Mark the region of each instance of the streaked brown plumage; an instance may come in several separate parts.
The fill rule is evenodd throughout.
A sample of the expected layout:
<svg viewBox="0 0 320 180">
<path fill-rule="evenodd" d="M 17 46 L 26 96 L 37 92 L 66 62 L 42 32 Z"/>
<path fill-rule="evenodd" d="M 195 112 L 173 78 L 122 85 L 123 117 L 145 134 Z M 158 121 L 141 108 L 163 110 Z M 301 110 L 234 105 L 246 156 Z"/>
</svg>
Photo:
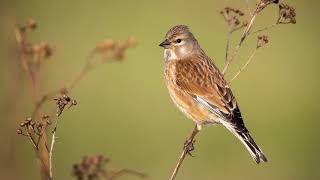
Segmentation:
<svg viewBox="0 0 320 180">
<path fill-rule="evenodd" d="M 239 139 L 241 140 L 257 163 L 261 161 L 267 161 L 267 159 L 251 137 L 243 122 L 239 108 L 235 98 L 228 84 L 219 70 L 208 56 L 204 52 L 193 35 L 189 30 L 187 26 L 179 25 L 171 28 L 166 35 L 166 40 L 159 45 L 165 48 L 164 56 L 165 62 L 164 72 L 165 80 L 167 86 L 171 97 L 180 110 L 183 112 L 197 124 L 199 131 L 203 125 L 208 124 L 222 124 Z"/>
</svg>

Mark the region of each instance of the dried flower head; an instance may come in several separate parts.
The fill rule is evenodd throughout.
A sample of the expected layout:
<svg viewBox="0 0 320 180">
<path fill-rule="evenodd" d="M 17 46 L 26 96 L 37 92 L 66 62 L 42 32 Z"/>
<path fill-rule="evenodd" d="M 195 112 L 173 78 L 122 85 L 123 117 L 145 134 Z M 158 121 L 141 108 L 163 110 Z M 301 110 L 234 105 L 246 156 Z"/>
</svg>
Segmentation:
<svg viewBox="0 0 320 180">
<path fill-rule="evenodd" d="M 265 45 L 269 42 L 268 37 L 269 36 L 263 35 L 262 36 L 258 36 L 257 45 L 256 47 L 257 49 L 264 46 Z"/>
<path fill-rule="evenodd" d="M 135 47 L 137 44 L 137 40 L 135 36 L 130 36 L 128 40 L 129 46 L 131 47 Z"/>
<path fill-rule="evenodd" d="M 101 155 L 97 155 L 95 156 L 84 156 L 79 163 L 73 165 L 72 175 L 76 177 L 78 180 L 87 179 L 98 179 L 105 174 L 106 170 L 105 169 L 105 165 L 110 161 L 109 158 L 107 158 Z"/>
<path fill-rule="evenodd" d="M 225 7 L 224 10 L 220 11 L 220 13 L 224 18 L 228 25 L 229 32 L 231 33 L 244 27 L 248 24 L 247 23 L 246 21 L 242 21 L 241 22 L 240 17 L 244 16 L 244 14 L 241 10 L 230 7 Z"/>
<path fill-rule="evenodd" d="M 63 93 L 58 96 L 59 97 L 54 98 L 54 101 L 56 101 L 56 108 L 57 114 L 55 115 L 59 116 L 61 115 L 65 108 L 70 102 L 72 106 L 72 101 L 75 102 L 76 102 L 76 101 L 72 99 L 66 94 Z"/>
<path fill-rule="evenodd" d="M 296 18 L 295 18 L 296 16 L 295 9 L 292 7 L 286 4 L 282 3 L 280 4 L 279 5 L 279 17 L 277 23 L 278 24 L 291 24 L 289 23 L 295 24 L 296 22 Z"/>
<path fill-rule="evenodd" d="M 115 42 L 111 39 L 107 39 L 103 41 L 103 42 L 96 45 L 95 51 L 101 53 L 114 48 L 115 44 Z"/>
<path fill-rule="evenodd" d="M 107 61 L 112 59 L 120 61 L 121 60 L 124 58 L 125 52 L 129 47 L 133 47 L 136 46 L 137 42 L 136 38 L 134 36 L 130 36 L 127 41 L 123 42 L 115 42 L 115 41 L 111 39 L 107 39 L 101 43 L 97 44 L 94 50 L 94 53 L 100 54 L 102 57 L 102 63 L 107 62 Z"/>
<path fill-rule="evenodd" d="M 21 130 L 20 128 L 16 130 L 17 134 L 22 134 L 22 132 L 23 134 L 22 129 Z"/>
<path fill-rule="evenodd" d="M 27 22 L 26 27 L 27 27 L 32 30 L 35 30 L 37 28 L 37 24 L 35 20 L 31 19 Z"/>
</svg>

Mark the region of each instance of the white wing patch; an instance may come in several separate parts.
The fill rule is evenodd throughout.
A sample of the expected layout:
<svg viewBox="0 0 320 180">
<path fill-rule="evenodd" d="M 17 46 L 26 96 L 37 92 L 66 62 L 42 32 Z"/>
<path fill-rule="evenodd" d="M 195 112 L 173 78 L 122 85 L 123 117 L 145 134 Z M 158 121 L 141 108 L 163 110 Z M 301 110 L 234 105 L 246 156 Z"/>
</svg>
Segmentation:
<svg viewBox="0 0 320 180">
<path fill-rule="evenodd" d="M 216 106 L 210 104 L 202 98 L 198 96 L 195 96 L 194 99 L 200 104 L 214 114 L 222 120 L 226 119 L 225 118 L 224 116 Z"/>
</svg>

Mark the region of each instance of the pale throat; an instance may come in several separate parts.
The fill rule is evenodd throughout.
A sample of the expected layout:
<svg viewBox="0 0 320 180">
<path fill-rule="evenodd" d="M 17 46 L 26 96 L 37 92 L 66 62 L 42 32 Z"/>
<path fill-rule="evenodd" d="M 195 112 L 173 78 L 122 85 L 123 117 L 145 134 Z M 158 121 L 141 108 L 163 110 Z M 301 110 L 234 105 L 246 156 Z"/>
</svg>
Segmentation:
<svg viewBox="0 0 320 180">
<path fill-rule="evenodd" d="M 189 51 L 187 47 L 180 47 L 174 50 L 172 49 L 165 49 L 164 52 L 164 58 L 166 61 L 177 60 L 184 58 L 190 54 L 190 49 Z"/>
</svg>

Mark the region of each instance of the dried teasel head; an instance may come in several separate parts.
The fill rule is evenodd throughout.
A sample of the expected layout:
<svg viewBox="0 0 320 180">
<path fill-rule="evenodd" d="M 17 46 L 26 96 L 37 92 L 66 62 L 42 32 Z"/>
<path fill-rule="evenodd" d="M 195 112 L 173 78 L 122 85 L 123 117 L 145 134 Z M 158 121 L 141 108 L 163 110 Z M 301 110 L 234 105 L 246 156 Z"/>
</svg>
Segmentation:
<svg viewBox="0 0 320 180">
<path fill-rule="evenodd" d="M 257 41 L 257 46 L 256 47 L 257 49 L 262 47 L 268 43 L 269 42 L 268 37 L 269 36 L 263 35 L 262 36 L 258 36 Z"/>
<path fill-rule="evenodd" d="M 295 24 L 296 22 L 296 13 L 294 8 L 286 4 L 282 3 L 280 4 L 279 5 L 279 17 L 277 23 L 278 24 L 291 24 L 289 23 Z"/>
</svg>

